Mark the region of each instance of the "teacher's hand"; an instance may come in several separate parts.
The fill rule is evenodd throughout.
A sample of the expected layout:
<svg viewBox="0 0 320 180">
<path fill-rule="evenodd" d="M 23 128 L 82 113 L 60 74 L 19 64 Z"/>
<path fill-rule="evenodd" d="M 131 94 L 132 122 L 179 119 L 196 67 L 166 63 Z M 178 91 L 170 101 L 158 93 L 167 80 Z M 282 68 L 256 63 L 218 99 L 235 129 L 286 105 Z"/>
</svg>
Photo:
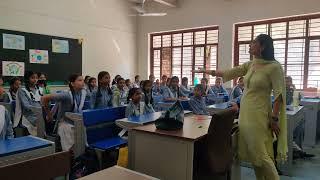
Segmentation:
<svg viewBox="0 0 320 180">
<path fill-rule="evenodd" d="M 280 128 L 279 123 L 280 122 L 271 120 L 270 127 L 272 131 L 273 132 L 277 135 L 275 136 L 279 136 L 280 132 Z"/>
</svg>

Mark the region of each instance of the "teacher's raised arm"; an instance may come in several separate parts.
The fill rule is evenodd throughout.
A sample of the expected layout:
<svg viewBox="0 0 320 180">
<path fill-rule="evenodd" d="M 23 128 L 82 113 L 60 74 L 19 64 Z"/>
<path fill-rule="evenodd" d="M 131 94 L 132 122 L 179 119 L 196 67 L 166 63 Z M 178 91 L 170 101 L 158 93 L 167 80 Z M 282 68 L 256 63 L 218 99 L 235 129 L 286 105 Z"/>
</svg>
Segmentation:
<svg viewBox="0 0 320 180">
<path fill-rule="evenodd" d="M 197 69 L 199 70 L 193 70 L 190 72 L 197 73 L 203 73 L 208 74 L 213 76 L 222 77 L 223 77 L 223 73 L 222 71 L 214 70 L 206 70 L 202 68 Z"/>
</svg>

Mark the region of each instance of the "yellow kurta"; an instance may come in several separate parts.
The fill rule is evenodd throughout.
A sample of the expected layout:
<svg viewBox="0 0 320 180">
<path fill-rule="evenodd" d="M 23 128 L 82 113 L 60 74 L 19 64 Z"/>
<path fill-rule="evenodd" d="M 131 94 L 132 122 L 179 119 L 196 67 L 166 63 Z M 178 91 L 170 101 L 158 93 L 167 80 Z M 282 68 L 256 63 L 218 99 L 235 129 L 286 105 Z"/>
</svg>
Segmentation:
<svg viewBox="0 0 320 180">
<path fill-rule="evenodd" d="M 279 143 L 278 152 L 278 157 L 284 159 L 287 152 L 287 140 L 285 108 L 285 97 L 284 74 L 281 65 L 276 61 L 268 61 L 260 59 L 254 59 L 254 60 L 224 72 L 223 80 L 227 81 L 244 75 L 244 81 L 245 87 L 240 106 L 241 107 L 239 119 L 239 127 L 240 131 L 239 138 L 239 156 L 241 160 L 247 161 L 251 162 L 254 166 L 261 167 L 266 160 L 273 159 L 273 141 L 274 137 L 269 125 L 272 113 L 271 93 L 273 93 L 276 100 L 280 95 L 283 101 L 281 106 L 279 120 L 280 118 L 280 134 L 278 138 Z"/>
</svg>

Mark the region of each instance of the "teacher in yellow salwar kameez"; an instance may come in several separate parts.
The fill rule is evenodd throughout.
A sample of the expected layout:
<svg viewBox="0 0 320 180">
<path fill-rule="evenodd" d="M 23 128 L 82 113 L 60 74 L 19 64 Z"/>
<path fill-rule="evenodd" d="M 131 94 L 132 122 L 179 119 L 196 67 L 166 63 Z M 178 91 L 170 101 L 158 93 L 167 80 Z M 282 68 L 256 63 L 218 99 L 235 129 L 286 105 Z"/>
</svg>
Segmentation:
<svg viewBox="0 0 320 180">
<path fill-rule="evenodd" d="M 261 34 L 251 43 L 249 52 L 253 56 L 253 60 L 245 63 L 230 70 L 223 71 L 205 70 L 194 70 L 195 73 L 205 73 L 214 76 L 222 77 L 226 81 L 239 77 L 244 76 L 244 80 L 245 86 L 240 106 L 239 126 L 240 130 L 239 139 L 239 156 L 242 161 L 249 161 L 253 165 L 257 180 L 279 180 L 279 176 L 275 167 L 273 149 L 273 142 L 277 137 L 278 142 L 277 155 L 277 162 L 286 160 L 287 154 L 287 135 L 285 97 L 286 97 L 284 75 L 281 64 L 274 59 L 274 51 L 273 40 L 269 35 Z M 273 107 L 270 95 L 272 92 L 275 100 Z"/>
</svg>

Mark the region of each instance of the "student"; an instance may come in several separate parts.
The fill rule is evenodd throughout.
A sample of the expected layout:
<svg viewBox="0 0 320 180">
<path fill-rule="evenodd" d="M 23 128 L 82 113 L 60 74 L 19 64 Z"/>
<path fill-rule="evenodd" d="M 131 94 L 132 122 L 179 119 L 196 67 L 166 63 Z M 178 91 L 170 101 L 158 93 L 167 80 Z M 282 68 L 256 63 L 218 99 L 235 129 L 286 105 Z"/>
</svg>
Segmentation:
<svg viewBox="0 0 320 180">
<path fill-rule="evenodd" d="M 159 79 L 157 79 L 155 83 L 155 86 L 152 87 L 153 94 L 156 95 L 160 95 L 161 93 L 161 85 Z"/>
<path fill-rule="evenodd" d="M 293 95 L 295 90 L 295 86 L 292 82 L 292 78 L 291 76 L 287 76 L 285 77 L 286 87 L 286 103 L 287 105 L 291 105 L 293 101 Z"/>
<path fill-rule="evenodd" d="M 39 78 L 37 82 L 37 86 L 38 86 L 40 90 L 43 95 L 50 94 L 50 90 L 48 86 L 47 85 L 47 78 L 45 74 L 43 73 L 38 73 L 38 76 Z"/>
<path fill-rule="evenodd" d="M 239 77 L 237 84 L 232 90 L 230 94 L 230 99 L 235 99 L 243 94 L 244 87 L 244 83 L 243 81 L 244 77 Z"/>
<path fill-rule="evenodd" d="M 97 90 L 92 92 L 91 100 L 91 104 L 92 108 L 97 109 L 112 107 L 112 91 L 110 87 L 110 75 L 108 72 L 104 71 L 98 73 L 98 86 Z"/>
<path fill-rule="evenodd" d="M 135 80 L 133 84 L 133 87 L 138 88 L 140 88 L 140 77 L 141 76 L 137 75 L 135 76 Z"/>
<path fill-rule="evenodd" d="M 145 80 L 147 81 L 144 81 L 144 83 L 142 87 L 143 94 L 143 98 L 142 98 L 145 104 L 146 108 L 149 113 L 151 112 L 155 112 L 153 107 L 154 107 L 153 97 L 152 86 L 153 83 L 149 80 Z"/>
<path fill-rule="evenodd" d="M 186 97 L 190 97 L 189 96 L 192 92 L 191 88 L 188 86 L 188 79 L 187 77 L 183 77 L 182 79 L 182 83 L 180 87 L 181 91 L 181 94 Z"/>
<path fill-rule="evenodd" d="M 14 78 L 10 79 L 9 83 L 10 87 L 9 92 L 8 92 L 6 97 L 4 101 L 4 102 L 9 103 L 16 100 L 16 96 L 17 92 L 21 85 L 21 80 L 17 77 L 12 77 Z"/>
<path fill-rule="evenodd" d="M 144 86 L 144 82 L 145 82 L 143 79 L 141 82 L 140 80 L 140 84 L 139 88 L 142 88 Z"/>
<path fill-rule="evenodd" d="M 5 108 L 4 106 L 0 105 L 0 141 L 3 140 L 15 138 L 14 137 L 12 126 L 11 117 L 9 113 Z"/>
<path fill-rule="evenodd" d="M 206 104 L 205 100 L 203 96 L 205 92 L 204 91 L 203 86 L 201 84 L 197 84 L 194 90 L 194 96 L 191 97 L 189 103 L 190 106 L 194 114 L 204 115 L 208 115 L 208 110 L 207 112 Z"/>
<path fill-rule="evenodd" d="M 181 99 L 185 99 L 185 98 L 181 93 L 179 86 L 179 78 L 176 76 L 172 77 L 172 78 L 170 82 L 170 85 L 165 89 L 163 93 L 163 97 L 164 101 L 175 101 L 181 98 Z"/>
<path fill-rule="evenodd" d="M 149 77 L 149 81 L 151 81 L 152 85 L 152 87 L 155 86 L 155 76 L 152 74 L 150 74 Z"/>
<path fill-rule="evenodd" d="M 94 77 L 90 77 L 88 81 L 88 88 L 87 93 L 91 94 L 92 92 L 96 90 L 97 86 L 96 78 Z"/>
<path fill-rule="evenodd" d="M 116 75 L 112 82 L 112 86 L 116 84 L 117 84 L 117 80 L 122 77 L 120 75 Z"/>
<path fill-rule="evenodd" d="M 208 84 L 208 79 L 206 78 L 202 78 L 201 80 L 201 84 L 203 88 L 204 92 L 204 96 L 206 96 L 210 94 L 214 94 L 214 93 Z"/>
<path fill-rule="evenodd" d="M 167 88 L 169 86 L 171 82 L 171 78 L 167 78 L 166 84 Z"/>
<path fill-rule="evenodd" d="M 86 97 L 86 91 L 84 88 L 84 81 L 82 75 L 74 74 L 69 77 L 69 86 L 70 90 L 57 94 L 53 94 L 42 97 L 41 101 L 47 114 L 47 121 L 52 121 L 52 114 L 48 105 L 50 101 L 54 101 L 59 104 L 58 108 L 57 119 L 59 123 L 58 126 L 58 134 L 61 140 L 61 146 L 63 151 L 67 151 L 71 149 L 74 143 L 74 127 L 75 126 L 64 120 L 64 116 L 65 112 L 82 113 L 83 108 Z"/>
<path fill-rule="evenodd" d="M 125 105 L 127 102 L 128 91 L 125 90 L 125 80 L 123 78 L 119 78 L 117 83 L 117 87 L 113 90 L 112 103 L 113 107 L 116 107 Z"/>
<path fill-rule="evenodd" d="M 227 91 L 226 91 L 222 85 L 223 81 L 221 77 L 217 77 L 215 81 L 215 85 L 211 87 L 212 90 L 214 94 L 219 95 L 228 95 Z"/>
<path fill-rule="evenodd" d="M 129 104 L 128 105 L 126 108 L 125 115 L 126 117 L 137 116 L 149 113 L 151 113 L 150 109 L 148 109 L 143 101 L 141 101 L 142 97 L 142 93 L 140 88 L 133 88 L 129 91 L 128 100 Z"/>
<path fill-rule="evenodd" d="M 160 93 L 162 94 L 164 90 L 165 88 L 166 90 L 167 85 L 167 81 L 168 77 L 166 75 L 162 75 L 161 79 L 160 88 Z"/>
<path fill-rule="evenodd" d="M 41 107 L 40 102 L 40 101 L 42 94 L 40 90 L 37 86 L 38 77 L 37 73 L 30 71 L 26 71 L 24 77 L 24 81 L 25 87 L 23 88 L 18 89 L 18 91 L 16 97 L 16 104 L 14 122 L 14 126 L 12 127 L 17 127 L 21 119 L 22 119 L 22 125 L 26 127 L 31 135 L 36 135 L 37 133 L 37 129 L 36 125 L 37 117 L 35 113 L 31 110 L 31 107 Z"/>
<path fill-rule="evenodd" d="M 85 84 L 84 88 L 87 89 L 88 87 L 88 82 L 90 78 L 90 76 L 88 75 L 86 75 L 84 81 Z"/>
<path fill-rule="evenodd" d="M 128 92 L 129 92 L 129 91 L 132 87 L 131 80 L 130 79 L 126 79 L 125 82 L 125 86 L 126 84 L 125 88 Z"/>
<path fill-rule="evenodd" d="M 4 81 L 2 76 L 0 74 L 0 102 L 4 102 L 4 100 L 6 99 L 5 95 L 6 97 L 6 93 L 3 87 Z"/>
</svg>

